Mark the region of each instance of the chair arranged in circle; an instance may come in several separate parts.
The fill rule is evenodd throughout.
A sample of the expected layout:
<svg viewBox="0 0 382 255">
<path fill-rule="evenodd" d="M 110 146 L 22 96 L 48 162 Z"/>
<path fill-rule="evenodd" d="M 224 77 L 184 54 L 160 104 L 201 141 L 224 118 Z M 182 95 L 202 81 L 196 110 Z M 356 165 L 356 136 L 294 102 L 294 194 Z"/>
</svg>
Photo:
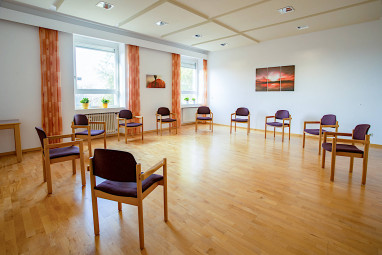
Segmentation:
<svg viewBox="0 0 382 255">
<path fill-rule="evenodd" d="M 266 116 L 265 119 L 265 137 L 266 139 L 267 130 L 267 126 L 270 126 L 274 128 L 274 136 L 275 138 L 275 134 L 276 128 L 282 128 L 282 141 L 284 141 L 284 130 L 285 128 L 289 128 L 289 139 L 290 141 L 290 136 L 291 122 L 292 118 L 288 111 L 286 110 L 278 110 L 274 116 Z M 267 122 L 268 118 L 274 118 L 274 121 L 272 122 Z M 276 121 L 279 120 L 281 121 Z"/>
<path fill-rule="evenodd" d="M 85 167 L 83 151 L 83 139 L 76 139 L 74 134 L 47 136 L 44 130 L 39 127 L 35 127 L 39 137 L 41 143 L 42 151 L 43 178 L 47 184 L 48 194 L 52 194 L 52 189 L 51 164 L 57 163 L 70 160 L 72 161 L 72 168 L 73 174 L 76 174 L 76 159 L 80 159 L 81 175 L 82 185 L 85 186 L 86 184 L 85 171 Z M 71 142 L 55 142 L 54 140 L 64 139 L 62 138 L 71 138 Z M 51 143 L 52 139 L 54 143 Z"/>
<path fill-rule="evenodd" d="M 86 115 L 82 114 L 76 114 L 74 117 L 71 128 L 72 128 L 72 133 L 74 133 L 76 137 L 84 139 L 86 139 L 88 142 L 89 157 L 93 156 L 92 155 L 91 143 L 91 139 L 103 136 L 104 138 L 104 147 L 106 150 L 106 122 L 92 121 L 88 121 L 88 119 Z M 98 124 L 103 125 L 103 130 L 92 130 L 90 124 Z M 78 128 L 85 128 L 86 130 L 78 132 L 74 131 Z"/>
<path fill-rule="evenodd" d="M 159 185 L 163 185 L 164 203 L 164 221 L 168 222 L 167 191 L 167 160 L 165 158 L 142 174 L 141 169 L 141 164 L 137 163 L 133 155 L 128 152 L 114 150 L 100 149 L 96 149 L 94 153 L 94 157 L 90 158 L 90 176 L 93 214 L 94 230 L 95 235 L 99 235 L 99 228 L 98 207 L 97 198 L 102 198 L 118 202 L 118 210 L 122 211 L 122 203 L 134 205 L 138 207 L 139 236 L 140 244 L 140 249 L 144 248 L 143 202 L 144 199 Z M 96 183 L 96 176 L 107 179 L 99 184 Z M 159 168 L 163 168 L 163 175 L 154 174 Z"/>
<path fill-rule="evenodd" d="M 328 151 L 332 153 L 331 161 L 331 175 L 330 180 L 334 181 L 335 168 L 336 160 L 336 156 L 345 156 L 350 157 L 350 162 L 349 173 L 352 173 L 353 171 L 354 158 L 363 158 L 362 183 L 364 186 L 366 183 L 367 167 L 370 142 L 370 135 L 367 134 L 370 128 L 370 124 L 360 124 L 355 127 L 352 133 L 326 132 L 324 132 L 324 138 L 322 146 L 323 150 L 322 159 L 322 168 L 326 167 L 325 166 L 325 152 Z M 363 145 L 363 151 L 354 145 L 358 143 Z M 332 143 L 328 143 L 327 140 L 328 137 L 333 137 Z M 351 137 L 351 139 L 345 139 L 337 138 L 340 136 Z"/>
<path fill-rule="evenodd" d="M 129 110 L 121 110 L 118 115 L 117 117 L 118 127 L 118 142 L 120 139 L 120 126 L 124 127 L 125 131 L 125 143 L 127 143 L 127 136 L 128 130 L 135 129 L 141 127 L 141 138 L 143 141 L 143 117 L 141 116 L 133 116 L 132 112 Z M 123 120 L 123 123 L 119 122 Z"/>
<path fill-rule="evenodd" d="M 305 138 L 306 134 L 312 135 L 319 136 L 319 155 L 321 154 L 322 136 L 324 132 L 328 131 L 322 128 L 335 128 L 335 132 L 337 132 L 339 127 L 338 122 L 336 119 L 336 115 L 331 114 L 327 114 L 322 117 L 320 121 L 306 121 L 304 122 L 303 143 L 303 148 L 305 148 Z M 318 124 L 320 125 L 318 129 L 307 129 L 307 124 Z"/>
<path fill-rule="evenodd" d="M 210 124 L 210 129 L 213 133 L 213 114 L 208 106 L 200 106 L 197 110 L 196 114 L 195 115 L 195 131 L 197 131 L 198 127 L 198 122 L 202 122 L 204 123 L 209 122 Z M 204 116 L 199 116 L 202 115 Z"/>
<path fill-rule="evenodd" d="M 232 124 L 234 121 L 235 125 L 235 133 L 236 131 L 236 124 L 239 123 L 246 123 L 247 125 L 247 134 L 249 134 L 250 130 L 250 113 L 248 109 L 243 107 L 241 107 L 237 109 L 236 112 L 231 114 L 230 131 L 231 134 L 232 132 Z M 247 117 L 245 118 L 238 118 L 238 116 L 241 117 Z"/>
<path fill-rule="evenodd" d="M 165 124 L 169 124 L 169 131 L 171 135 L 171 125 L 173 124 L 175 125 L 176 133 L 177 135 L 177 130 L 178 122 L 177 124 L 178 119 L 177 118 L 176 113 L 172 113 L 167 107 L 159 107 L 156 114 L 156 130 L 158 135 L 158 123 L 160 126 L 160 133 L 162 136 L 162 125 Z"/>
</svg>

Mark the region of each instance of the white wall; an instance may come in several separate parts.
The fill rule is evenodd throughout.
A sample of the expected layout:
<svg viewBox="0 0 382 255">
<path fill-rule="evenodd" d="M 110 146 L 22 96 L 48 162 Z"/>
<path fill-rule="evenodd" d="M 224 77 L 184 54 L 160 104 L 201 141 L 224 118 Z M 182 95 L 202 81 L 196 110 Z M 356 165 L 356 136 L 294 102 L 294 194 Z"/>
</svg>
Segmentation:
<svg viewBox="0 0 382 255">
<path fill-rule="evenodd" d="M 251 112 L 251 128 L 264 129 L 264 119 L 266 115 L 272 115 L 279 109 L 289 109 L 293 119 L 291 132 L 301 134 L 304 120 L 318 120 L 325 114 L 331 113 L 336 114 L 340 126 L 339 131 L 350 132 L 357 124 L 366 123 L 371 125 L 370 133 L 374 133 L 371 143 L 382 144 L 382 120 L 379 116 L 382 108 L 382 85 L 381 81 L 382 63 L 382 20 L 366 23 L 260 43 L 252 46 L 219 52 L 212 52 L 209 56 L 208 68 L 210 105 L 214 114 L 215 123 L 229 124 L 229 114 L 234 112 L 236 108 L 241 106 L 248 107 Z M 255 74 L 256 68 L 278 66 L 295 65 L 295 92 L 255 92 Z"/>
</svg>

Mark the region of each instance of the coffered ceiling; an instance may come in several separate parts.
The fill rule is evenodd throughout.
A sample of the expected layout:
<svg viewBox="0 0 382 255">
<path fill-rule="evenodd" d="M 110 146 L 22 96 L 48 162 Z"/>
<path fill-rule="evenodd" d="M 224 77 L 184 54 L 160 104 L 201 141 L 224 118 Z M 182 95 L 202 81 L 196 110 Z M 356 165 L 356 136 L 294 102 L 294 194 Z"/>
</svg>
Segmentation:
<svg viewBox="0 0 382 255">
<path fill-rule="evenodd" d="M 59 13 L 140 33 L 145 35 L 210 51 L 222 50 L 254 44 L 269 40 L 354 24 L 380 19 L 382 11 L 382 0 L 191 0 L 105 0 L 115 6 L 108 10 L 95 6 L 101 0 L 3 0 L 6 2 L 27 5 L 49 10 L 53 10 Z M 294 11 L 282 14 L 277 10 L 289 6 L 293 7 Z M 155 25 L 159 20 L 168 23 L 162 26 Z M 309 28 L 298 30 L 298 26 L 306 26 Z"/>
</svg>

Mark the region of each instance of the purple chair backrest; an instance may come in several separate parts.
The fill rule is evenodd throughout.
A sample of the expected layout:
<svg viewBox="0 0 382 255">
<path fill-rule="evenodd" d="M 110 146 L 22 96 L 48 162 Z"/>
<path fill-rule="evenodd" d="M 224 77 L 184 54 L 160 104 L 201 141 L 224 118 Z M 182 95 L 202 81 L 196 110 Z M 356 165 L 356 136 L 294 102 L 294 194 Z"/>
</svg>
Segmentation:
<svg viewBox="0 0 382 255">
<path fill-rule="evenodd" d="M 326 114 L 328 115 L 324 115 L 321 120 L 321 124 L 324 125 L 336 125 L 336 115 L 330 114 Z"/>
<path fill-rule="evenodd" d="M 106 149 L 95 149 L 94 153 L 94 157 L 92 158 L 93 166 L 93 174 L 102 178 L 113 181 L 124 182 L 136 182 L 136 167 L 137 163 L 131 153 L 122 151 Z"/>
<path fill-rule="evenodd" d="M 73 123 L 74 121 L 74 125 L 87 125 L 89 124 L 88 119 L 86 116 L 87 115 L 81 114 L 77 114 L 74 116 Z"/>
<path fill-rule="evenodd" d="M 35 127 L 36 130 L 38 134 L 41 144 L 42 148 L 44 148 L 44 143 L 43 141 L 46 137 L 47 139 L 47 136 L 45 132 L 42 128 L 38 127 Z"/>
<path fill-rule="evenodd" d="M 198 114 L 210 114 L 211 111 L 210 111 L 209 107 L 205 106 L 200 106 L 197 111 Z"/>
<path fill-rule="evenodd" d="M 278 110 L 275 115 L 276 119 L 280 119 L 289 118 L 289 111 L 285 110 Z"/>
<path fill-rule="evenodd" d="M 241 116 L 248 116 L 249 114 L 249 110 L 247 108 L 241 107 L 236 110 L 236 115 Z"/>
<path fill-rule="evenodd" d="M 365 136 L 367 135 L 369 128 L 370 130 L 370 125 L 368 124 L 359 124 L 361 125 L 357 125 L 353 131 L 353 139 L 360 140 L 365 140 Z"/>
<path fill-rule="evenodd" d="M 119 113 L 119 118 L 132 119 L 133 116 L 131 111 L 129 110 L 121 110 Z"/>
<path fill-rule="evenodd" d="M 159 114 L 163 116 L 167 116 L 170 115 L 170 110 L 168 108 L 164 107 L 159 107 L 161 108 L 158 108 L 157 114 Z"/>
</svg>

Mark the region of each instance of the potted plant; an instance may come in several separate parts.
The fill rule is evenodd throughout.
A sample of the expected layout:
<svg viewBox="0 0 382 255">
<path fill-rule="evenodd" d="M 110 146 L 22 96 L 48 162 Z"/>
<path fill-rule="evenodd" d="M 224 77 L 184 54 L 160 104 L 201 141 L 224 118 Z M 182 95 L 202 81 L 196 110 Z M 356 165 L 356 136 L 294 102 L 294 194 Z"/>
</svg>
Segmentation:
<svg viewBox="0 0 382 255">
<path fill-rule="evenodd" d="M 192 98 L 193 104 L 195 104 L 196 100 L 196 98 Z"/>
<path fill-rule="evenodd" d="M 110 100 L 108 100 L 104 98 L 102 98 L 103 108 L 107 108 L 108 106 L 108 104 Z"/>
<path fill-rule="evenodd" d="M 187 97 L 183 99 L 187 102 L 185 103 L 189 103 L 189 97 Z"/>
<path fill-rule="evenodd" d="M 80 102 L 81 103 L 82 103 L 83 110 L 84 109 L 88 109 L 89 105 L 89 99 L 87 98 L 82 98 Z"/>
</svg>

